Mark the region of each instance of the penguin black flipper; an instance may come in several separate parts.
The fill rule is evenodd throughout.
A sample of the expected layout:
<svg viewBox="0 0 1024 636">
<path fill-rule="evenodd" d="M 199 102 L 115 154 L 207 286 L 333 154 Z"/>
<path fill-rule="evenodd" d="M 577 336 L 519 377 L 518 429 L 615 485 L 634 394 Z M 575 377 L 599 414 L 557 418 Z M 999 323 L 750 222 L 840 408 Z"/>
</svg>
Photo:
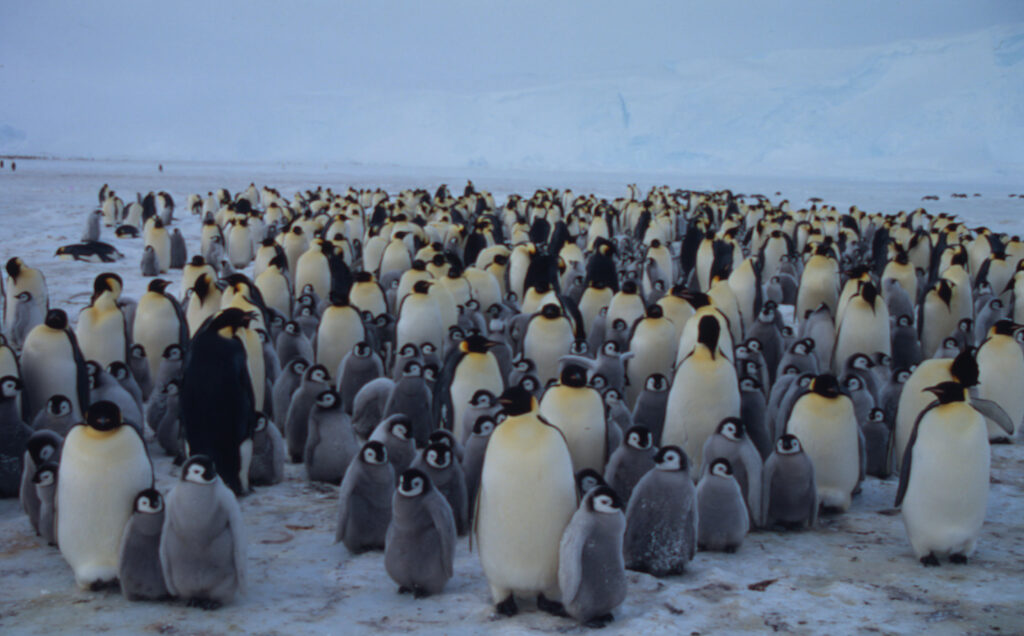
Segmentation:
<svg viewBox="0 0 1024 636">
<path fill-rule="evenodd" d="M 76 392 L 80 407 L 84 416 L 84 412 L 89 404 L 89 376 L 84 356 L 77 341 L 77 337 L 69 326 L 64 329 L 71 345 L 73 357 L 76 367 Z"/>
<path fill-rule="evenodd" d="M 453 406 L 450 390 L 456 367 L 464 354 L 457 348 L 453 348 L 447 354 L 432 388 L 432 418 L 437 428 L 453 431 Z"/>
<path fill-rule="evenodd" d="M 984 260 L 977 273 L 975 277 L 975 286 L 976 286 L 983 282 L 988 282 L 988 272 L 989 272 L 992 260 L 991 257 Z"/>
<path fill-rule="evenodd" d="M 902 504 L 910 479 L 913 448 L 917 438 L 919 429 L 919 425 L 926 414 L 940 404 L 939 400 L 934 400 L 919 414 L 915 420 L 911 434 L 904 452 L 900 473 L 899 482 L 894 507 L 898 507 Z"/>
<path fill-rule="evenodd" d="M 703 241 L 704 237 L 704 233 L 697 224 L 695 219 L 692 218 L 688 224 L 687 230 L 684 236 L 681 248 L 680 259 L 680 273 L 683 275 L 687 274 L 695 268 L 700 245 Z"/>
<path fill-rule="evenodd" d="M 530 240 L 536 245 L 546 244 L 551 233 L 551 225 L 547 220 L 539 216 L 534 219 L 528 232 Z"/>
<path fill-rule="evenodd" d="M 995 423 L 1010 436 L 1014 436 L 1015 424 L 1003 408 L 997 402 L 971 395 L 969 403 L 972 408 L 983 416 L 991 420 Z"/>
<path fill-rule="evenodd" d="M 336 293 L 347 298 L 354 283 L 354 278 L 350 269 L 336 250 L 332 250 L 328 258 L 328 262 L 331 278 L 331 294 Z"/>
</svg>

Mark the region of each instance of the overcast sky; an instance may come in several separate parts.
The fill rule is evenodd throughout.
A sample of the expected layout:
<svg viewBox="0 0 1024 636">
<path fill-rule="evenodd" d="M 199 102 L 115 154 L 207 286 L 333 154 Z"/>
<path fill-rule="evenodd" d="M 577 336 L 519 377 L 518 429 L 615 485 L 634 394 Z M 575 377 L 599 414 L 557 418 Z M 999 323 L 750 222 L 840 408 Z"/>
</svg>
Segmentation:
<svg viewBox="0 0 1024 636">
<path fill-rule="evenodd" d="M 220 2 L 146 2 L 128 0 L 76 2 L 2 1 L 0 9 L 0 151 L 135 157 L 154 150 L 185 158 L 210 152 L 195 139 L 230 140 L 233 130 L 264 126 L 298 126 L 297 117 L 319 118 L 326 127 L 332 124 L 332 109 L 318 109 L 318 102 L 338 92 L 414 96 L 420 89 L 465 95 L 513 87 L 519 89 L 611 75 L 653 75 L 693 59 L 732 60 L 755 58 L 776 50 L 863 47 L 910 39 L 943 38 L 1024 20 L 1024 1 L 962 0 L 900 2 L 896 0 L 741 2 L 554 2 L 550 0 L 507 2 Z M 162 140 L 131 146 L 125 132 Z M 175 147 L 174 139 L 186 139 L 192 148 Z M 270 156 L 284 149 L 265 148 Z"/>
</svg>

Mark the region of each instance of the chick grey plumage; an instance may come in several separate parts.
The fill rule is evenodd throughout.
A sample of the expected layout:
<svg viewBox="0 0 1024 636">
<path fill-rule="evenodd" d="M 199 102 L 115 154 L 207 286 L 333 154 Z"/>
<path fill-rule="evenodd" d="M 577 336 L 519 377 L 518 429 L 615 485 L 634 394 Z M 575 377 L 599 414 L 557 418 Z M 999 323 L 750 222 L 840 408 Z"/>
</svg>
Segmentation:
<svg viewBox="0 0 1024 636">
<path fill-rule="evenodd" d="M 303 377 L 310 364 L 305 358 L 295 358 L 285 366 L 272 387 L 271 394 L 271 399 L 273 410 L 273 421 L 280 432 L 284 431 L 288 411 L 293 395 L 300 385 Z"/>
<path fill-rule="evenodd" d="M 754 378 L 744 378 L 739 381 L 740 391 L 740 417 L 748 436 L 764 459 L 771 453 L 773 439 L 766 417 L 766 399 L 763 391 Z"/>
<path fill-rule="evenodd" d="M 117 405 L 121 412 L 124 422 L 131 425 L 142 435 L 144 428 L 144 420 L 142 411 L 131 394 L 101 366 L 94 361 L 88 361 L 86 365 L 89 381 L 89 395 L 90 403 L 108 401 Z"/>
<path fill-rule="evenodd" d="M 643 389 L 637 398 L 632 413 L 632 419 L 633 425 L 642 426 L 652 433 L 653 446 L 660 446 L 671 383 L 664 375 L 656 373 L 649 376 L 645 381 Z"/>
<path fill-rule="evenodd" d="M 162 414 L 155 428 L 157 440 L 164 452 L 173 457 L 183 457 L 182 437 L 180 423 L 180 385 L 176 379 L 165 385 L 162 390 L 164 394 Z"/>
<path fill-rule="evenodd" d="M 801 373 L 808 373 L 817 374 L 819 369 L 818 364 L 818 359 L 815 353 L 816 345 L 815 341 L 809 338 L 805 338 L 796 341 L 791 345 L 783 355 L 779 363 L 780 368 L 784 369 L 788 366 L 795 366 L 799 369 Z"/>
<path fill-rule="evenodd" d="M 170 238 L 170 250 L 169 267 L 172 269 L 183 269 L 188 259 L 187 248 L 185 240 L 179 228 L 175 228 Z"/>
<path fill-rule="evenodd" d="M 39 504 L 38 515 L 38 525 L 37 530 L 40 537 L 49 545 L 57 546 L 56 531 L 56 507 L 55 503 L 56 489 L 59 469 L 57 463 L 47 462 L 37 468 L 33 480 L 36 498 Z"/>
<path fill-rule="evenodd" d="M 758 450 L 749 438 L 741 421 L 737 418 L 725 418 L 718 426 L 715 433 L 706 440 L 702 450 L 702 463 L 706 472 L 715 458 L 724 458 L 728 460 L 734 477 L 746 502 L 750 525 L 757 528 L 761 523 L 763 461 Z"/>
<path fill-rule="evenodd" d="M 29 520 L 34 531 L 39 535 L 39 515 L 40 503 L 33 481 L 38 468 L 48 462 L 58 463 L 63 438 L 55 432 L 48 430 L 42 430 L 32 433 L 27 443 L 23 458 L 23 467 L 19 495 L 21 505 Z"/>
<path fill-rule="evenodd" d="M 766 528 L 778 525 L 791 529 L 812 527 L 816 522 L 818 510 L 818 503 L 813 464 L 795 435 L 785 434 L 777 440 L 773 453 L 765 463 L 764 474 L 764 516 Z"/>
<path fill-rule="evenodd" d="M 470 429 L 471 433 L 465 443 L 462 467 L 466 485 L 467 500 L 471 517 L 478 492 L 484 459 L 491 434 L 497 425 L 496 416 L 486 414 L 478 417 Z"/>
<path fill-rule="evenodd" d="M 23 291 L 15 296 L 14 317 L 9 331 L 11 345 L 17 350 L 21 350 L 29 333 L 35 326 L 43 323 L 45 319 L 44 311 L 46 307 L 35 301 L 31 293 L 27 291 Z"/>
<path fill-rule="evenodd" d="M 367 383 L 356 395 L 353 406 L 352 420 L 353 428 L 361 439 L 368 439 L 376 427 L 384 417 L 384 408 L 390 395 L 394 388 L 394 381 L 387 377 L 381 377 Z"/>
<path fill-rule="evenodd" d="M 340 394 L 332 388 L 327 388 L 319 393 L 309 415 L 308 422 L 308 430 L 303 457 L 306 469 L 307 477 L 310 481 L 318 481 L 339 484 L 344 476 L 348 466 L 360 449 L 348 415 L 344 410 Z"/>
<path fill-rule="evenodd" d="M 562 596 L 562 602 L 568 614 L 586 626 L 601 627 L 613 620 L 612 612 L 626 599 L 627 583 L 622 548 L 626 524 L 621 501 L 610 487 L 597 487 L 588 493 L 565 529 L 559 547 L 558 581 Z"/>
<path fill-rule="evenodd" d="M 154 277 L 160 275 L 160 268 L 159 259 L 154 247 L 148 244 L 144 249 L 140 265 L 140 269 L 142 277 Z"/>
<path fill-rule="evenodd" d="M 497 397 L 490 391 L 486 389 L 479 389 L 472 396 L 468 404 L 463 411 L 461 431 L 463 431 L 463 438 L 459 442 L 465 444 L 471 436 L 471 433 L 476 422 L 482 417 L 488 415 L 496 415 L 500 408 Z"/>
<path fill-rule="evenodd" d="M 443 495 L 451 508 L 458 536 L 462 536 L 468 532 L 469 524 L 469 504 L 464 474 L 452 448 L 441 443 L 433 442 L 424 447 L 411 464 L 409 468 L 419 470 L 429 477 L 435 489 Z"/>
<path fill-rule="evenodd" d="M 304 333 L 298 322 L 288 321 L 277 338 L 275 346 L 282 369 L 288 366 L 293 359 L 300 358 L 309 361 L 316 359 L 311 340 Z"/>
<path fill-rule="evenodd" d="M 251 485 L 262 486 L 274 485 L 281 482 L 284 478 L 284 468 L 286 453 L 285 441 L 277 427 L 263 414 L 259 412 L 254 426 L 252 440 L 252 456 L 249 468 L 249 481 Z"/>
<path fill-rule="evenodd" d="M 625 505 L 629 502 L 633 489 L 642 477 L 655 466 L 654 458 L 655 450 L 651 432 L 642 426 L 634 426 L 626 432 L 620 444 L 612 453 L 605 467 L 604 476 L 605 481 L 615 492 Z"/>
<path fill-rule="evenodd" d="M 98 209 L 89 213 L 86 220 L 86 225 L 81 238 L 81 242 L 85 243 L 99 241 L 101 236 L 101 223 L 103 215 L 103 211 Z"/>
<path fill-rule="evenodd" d="M 741 545 L 749 529 L 750 523 L 747 507 L 739 485 L 734 477 L 729 460 L 717 457 L 703 474 L 697 487 L 696 496 L 698 512 L 698 548 L 705 551 L 714 551 L 735 552 Z"/>
<path fill-rule="evenodd" d="M 412 361 L 405 364 L 401 377 L 396 382 L 385 406 L 384 415 L 386 417 L 396 414 L 404 414 L 409 418 L 411 425 L 411 434 L 417 445 L 425 444 L 430 433 L 435 428 L 431 415 L 431 393 L 423 374 L 423 366 L 418 362 Z"/>
<path fill-rule="evenodd" d="M 111 376 L 130 394 L 135 401 L 139 412 L 143 412 L 145 403 L 142 390 L 127 364 L 120 361 L 115 361 L 107 366 L 106 371 Z"/>
<path fill-rule="evenodd" d="M 383 443 L 387 450 L 387 457 L 389 462 L 393 467 L 397 476 L 407 469 L 415 458 L 416 454 L 415 444 L 411 436 L 411 423 L 408 417 L 403 414 L 396 414 L 383 419 L 371 433 L 369 440 Z"/>
<path fill-rule="evenodd" d="M 891 430 L 886 422 L 884 411 L 879 408 L 872 408 L 866 420 L 860 423 L 861 432 L 864 440 L 865 468 L 866 474 L 884 479 L 891 475 L 890 448 Z"/>
<path fill-rule="evenodd" d="M 343 358 L 337 371 L 337 389 L 341 395 L 343 404 L 347 413 L 352 415 L 356 396 L 361 389 L 371 381 L 382 376 L 384 372 L 383 362 L 367 342 L 359 342 Z"/>
<path fill-rule="evenodd" d="M 314 365 L 307 369 L 299 386 L 293 394 L 286 416 L 284 430 L 287 445 L 288 455 L 293 463 L 300 463 L 303 459 L 308 431 L 309 415 L 315 403 L 317 395 L 325 389 L 329 388 L 330 377 L 326 369 L 321 365 Z"/>
<path fill-rule="evenodd" d="M 155 489 L 151 488 L 140 492 L 134 503 L 133 513 L 125 527 L 120 546 L 118 576 L 122 593 L 127 600 L 159 600 L 169 596 L 160 560 L 160 546 L 165 514 L 163 496 Z"/>
<path fill-rule="evenodd" d="M 919 338 L 911 314 L 901 314 L 896 316 L 895 323 L 891 329 L 891 341 L 892 363 L 895 368 L 909 368 L 920 363 L 924 359 Z"/>
<path fill-rule="evenodd" d="M 697 542 L 697 511 L 695 489 L 689 473 L 689 461 L 681 447 L 669 445 L 661 448 L 655 457 L 655 466 L 636 484 L 626 510 L 626 530 L 623 543 L 623 552 L 628 569 L 649 573 L 659 577 L 682 573 L 695 554 Z"/>
<path fill-rule="evenodd" d="M 394 470 L 388 460 L 386 447 L 379 441 L 368 441 L 362 448 L 357 456 L 350 464 L 341 483 L 339 494 L 338 524 L 336 529 L 335 540 L 343 543 L 350 552 L 357 554 L 370 550 L 384 550 L 387 530 L 391 519 L 392 496 L 395 488 Z"/>
<path fill-rule="evenodd" d="M 392 517 L 385 538 L 385 568 L 389 575 L 399 586 L 399 593 L 410 592 L 418 598 L 441 592 L 452 575 L 456 537 L 455 520 L 449 503 L 432 485 L 427 475 L 416 469 L 409 469 L 401 474 L 392 502 Z"/>
<path fill-rule="evenodd" d="M 213 609 L 230 602 L 244 590 L 246 578 L 246 537 L 240 509 L 234 494 L 225 486 L 215 470 L 212 460 L 201 454 L 188 459 L 182 470 L 182 477 L 166 498 L 165 515 L 159 552 L 166 585 L 170 593 L 204 609 Z"/>
<path fill-rule="evenodd" d="M 615 425 L 623 436 L 633 425 L 633 416 L 624 399 L 622 393 L 617 390 L 612 388 L 608 388 L 601 394 L 606 408 L 606 415 L 609 425 Z"/>
<path fill-rule="evenodd" d="M 134 344 L 129 347 L 128 358 L 128 362 L 131 372 L 142 392 L 143 402 L 147 401 L 153 389 L 153 380 L 150 373 L 147 357 L 144 347 L 138 344 Z"/>
<path fill-rule="evenodd" d="M 23 457 L 33 430 L 21 419 L 21 410 L 18 399 L 22 385 L 20 380 L 13 376 L 4 376 L 0 381 L 0 497 L 11 498 L 19 496 L 20 485 L 23 472 Z"/>
</svg>

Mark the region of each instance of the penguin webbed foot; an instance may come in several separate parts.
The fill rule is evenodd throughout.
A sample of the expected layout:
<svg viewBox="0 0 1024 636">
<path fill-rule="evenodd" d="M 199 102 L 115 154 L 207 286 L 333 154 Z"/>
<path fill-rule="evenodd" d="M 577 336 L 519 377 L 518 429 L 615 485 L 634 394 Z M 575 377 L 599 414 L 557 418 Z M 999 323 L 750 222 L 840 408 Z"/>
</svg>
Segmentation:
<svg viewBox="0 0 1024 636">
<path fill-rule="evenodd" d="M 920 559 L 921 564 L 927 567 L 936 567 L 941 565 L 937 557 L 934 553 L 930 553 L 924 557 Z"/>
<path fill-rule="evenodd" d="M 518 612 L 518 608 L 515 602 L 514 596 L 511 594 L 504 600 L 496 605 L 496 610 L 499 615 L 509 617 L 516 615 Z"/>
<path fill-rule="evenodd" d="M 950 554 L 949 559 L 950 563 L 960 565 L 966 565 L 968 562 L 968 557 L 963 554 Z"/>
<path fill-rule="evenodd" d="M 545 595 L 542 593 L 537 596 L 537 605 L 538 609 L 555 616 L 564 617 L 569 617 L 562 603 L 547 599 Z"/>
<path fill-rule="evenodd" d="M 399 594 L 407 594 L 413 592 L 412 588 L 402 585 L 404 586 L 399 586 L 398 591 Z"/>
<path fill-rule="evenodd" d="M 586 627 L 597 629 L 604 628 L 610 623 L 614 621 L 614 616 L 610 613 L 590 619 L 582 624 Z"/>
<path fill-rule="evenodd" d="M 432 594 L 427 590 L 418 586 L 413 586 L 412 590 L 412 594 L 414 599 L 419 599 L 426 598 Z"/>
</svg>

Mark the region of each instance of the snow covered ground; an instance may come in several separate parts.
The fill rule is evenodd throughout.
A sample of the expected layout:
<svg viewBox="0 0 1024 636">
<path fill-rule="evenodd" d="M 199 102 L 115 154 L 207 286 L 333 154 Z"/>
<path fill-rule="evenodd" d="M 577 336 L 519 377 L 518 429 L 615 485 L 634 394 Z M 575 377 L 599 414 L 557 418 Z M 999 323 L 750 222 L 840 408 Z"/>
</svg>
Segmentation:
<svg viewBox="0 0 1024 636">
<path fill-rule="evenodd" d="M 699 553 L 685 575 L 663 579 L 631 572 L 629 593 L 608 633 L 732 633 L 778 631 L 788 633 L 1024 633 L 1024 531 L 1024 447 L 994 446 L 990 505 L 977 552 L 967 567 L 922 568 L 913 557 L 899 516 L 891 513 L 897 483 L 869 478 L 848 514 L 824 518 L 815 530 L 799 533 L 753 533 L 735 555 Z M 80 592 L 59 552 L 35 538 L 16 500 L 0 500 L 0 633 L 379 633 L 580 632 L 575 623 L 529 610 L 511 619 L 497 619 L 477 557 L 461 539 L 456 555 L 455 575 L 442 595 L 420 600 L 398 595 L 378 552 L 353 557 L 333 542 L 337 488 L 307 483 L 301 467 L 288 466 L 285 483 L 260 490 L 240 502 L 248 529 L 250 588 L 244 599 L 211 613 L 172 603 L 130 603 L 114 592 Z M 165 163 L 161 174 L 154 163 L 75 162 L 18 160 L 18 172 L 0 171 L 0 262 L 17 255 L 47 275 L 52 306 L 64 307 L 72 317 L 86 304 L 94 275 L 113 269 L 125 277 L 125 294 L 138 298 L 147 284 L 139 274 L 141 239 L 121 240 L 104 233 L 127 257 L 113 266 L 56 260 L 54 252 L 59 245 L 77 242 L 100 185 L 107 183 L 126 199 L 151 190 L 167 190 L 179 204 L 178 222 L 193 252 L 198 244 L 199 220 L 180 211 L 188 193 L 226 187 L 234 192 L 253 181 L 279 188 L 288 198 L 298 189 L 322 185 L 335 187 L 434 188 L 443 181 L 460 190 L 467 176 L 502 202 L 509 192 L 531 193 L 537 186 L 556 186 L 613 197 L 624 195 L 629 182 L 697 189 L 729 187 L 737 192 L 761 193 L 799 205 L 815 195 L 842 208 L 855 203 L 865 210 L 891 212 L 921 205 L 1005 232 L 1024 233 L 1024 200 L 1007 196 L 1024 192 L 1024 183 L 894 183 L 668 175 L 585 174 L 495 171 L 482 168 L 458 171 L 366 168 L 334 165 Z M 159 489 L 166 492 L 177 477 L 169 460 L 153 447 Z M 939 195 L 940 201 L 921 202 L 924 195 Z M 950 199 L 953 192 L 968 193 L 967 199 Z"/>
</svg>

